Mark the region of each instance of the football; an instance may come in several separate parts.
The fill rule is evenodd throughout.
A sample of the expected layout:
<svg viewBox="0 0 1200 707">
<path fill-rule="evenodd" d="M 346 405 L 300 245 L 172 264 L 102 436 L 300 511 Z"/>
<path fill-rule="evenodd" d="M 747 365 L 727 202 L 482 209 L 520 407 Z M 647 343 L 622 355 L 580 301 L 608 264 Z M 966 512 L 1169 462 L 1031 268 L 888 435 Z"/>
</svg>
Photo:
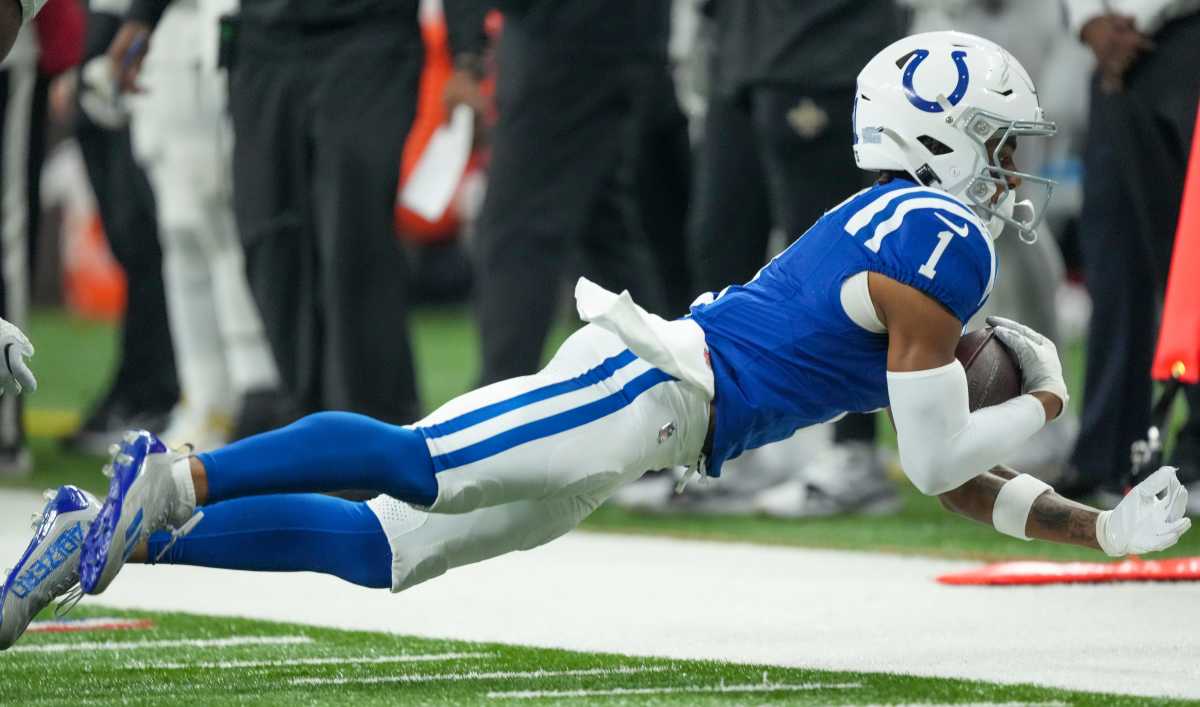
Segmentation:
<svg viewBox="0 0 1200 707">
<path fill-rule="evenodd" d="M 971 410 L 1004 402 L 1019 395 L 1021 391 L 1021 373 L 1015 358 L 995 335 L 991 327 L 986 327 L 966 333 L 957 345 L 955 355 L 966 371 L 969 395 L 969 406 Z"/>
</svg>

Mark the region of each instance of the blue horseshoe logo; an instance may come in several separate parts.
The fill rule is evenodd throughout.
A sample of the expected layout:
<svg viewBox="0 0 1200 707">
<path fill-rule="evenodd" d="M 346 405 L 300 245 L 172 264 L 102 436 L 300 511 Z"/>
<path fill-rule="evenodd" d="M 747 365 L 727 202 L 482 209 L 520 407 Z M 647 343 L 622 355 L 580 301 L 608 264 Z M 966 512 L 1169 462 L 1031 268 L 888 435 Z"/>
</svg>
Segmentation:
<svg viewBox="0 0 1200 707">
<path fill-rule="evenodd" d="M 916 93 L 913 84 L 913 77 L 918 67 L 929 55 L 929 51 L 924 49 L 918 49 L 913 52 L 913 57 L 908 63 L 903 75 L 902 85 L 909 101 L 913 106 L 925 112 L 936 113 L 942 112 L 944 108 L 936 102 L 924 99 Z M 959 50 L 951 53 L 951 57 L 958 70 L 958 81 L 952 93 L 946 99 L 951 106 L 957 105 L 965 95 L 969 82 L 969 72 L 965 60 L 966 52 Z"/>
</svg>

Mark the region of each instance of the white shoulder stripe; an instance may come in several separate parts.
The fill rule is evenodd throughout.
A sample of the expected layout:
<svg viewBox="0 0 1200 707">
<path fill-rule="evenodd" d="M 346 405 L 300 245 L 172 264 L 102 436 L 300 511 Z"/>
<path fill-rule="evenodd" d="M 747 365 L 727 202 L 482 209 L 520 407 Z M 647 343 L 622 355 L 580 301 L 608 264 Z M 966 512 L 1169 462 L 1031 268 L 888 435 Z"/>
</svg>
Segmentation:
<svg viewBox="0 0 1200 707">
<path fill-rule="evenodd" d="M 872 237 L 865 245 L 877 252 L 879 243 L 888 235 L 900 228 L 906 215 L 913 211 L 923 209 L 932 209 L 945 211 L 964 218 L 982 232 L 984 228 L 975 214 L 967 208 L 956 203 L 937 197 L 911 199 L 900 204 L 889 218 L 879 223 L 876 227 Z"/>
<path fill-rule="evenodd" d="M 900 197 L 915 193 L 933 191 L 926 187 L 920 186 L 911 187 L 893 190 L 879 197 L 853 215 L 847 222 L 844 228 L 847 233 L 854 235 L 869 223 L 873 218 L 884 210 L 894 201 Z"/>
</svg>

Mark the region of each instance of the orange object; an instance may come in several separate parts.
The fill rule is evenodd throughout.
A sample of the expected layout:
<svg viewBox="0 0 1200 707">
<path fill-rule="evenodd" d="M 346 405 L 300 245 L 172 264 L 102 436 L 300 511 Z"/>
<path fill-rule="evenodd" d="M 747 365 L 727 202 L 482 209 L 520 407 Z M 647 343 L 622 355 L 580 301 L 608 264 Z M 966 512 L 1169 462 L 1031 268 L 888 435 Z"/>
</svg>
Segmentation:
<svg viewBox="0 0 1200 707">
<path fill-rule="evenodd" d="M 1200 109 L 1198 111 L 1181 206 L 1157 348 L 1151 375 L 1158 380 L 1178 379 L 1184 383 L 1200 383 Z"/>
<path fill-rule="evenodd" d="M 69 240 L 63 254 L 63 286 L 66 303 L 73 311 L 85 317 L 110 321 L 118 320 L 124 312 L 126 300 L 126 284 L 124 273 L 111 254 L 98 213 L 93 213 L 85 228 Z"/>
<path fill-rule="evenodd" d="M 442 98 L 444 85 L 454 71 L 444 16 L 440 13 L 422 14 L 421 18 L 421 28 L 425 49 L 425 59 L 420 84 L 416 115 L 407 137 L 401 160 L 400 176 L 395 207 L 395 227 L 402 238 L 414 243 L 436 243 L 452 239 L 457 235 L 460 225 L 460 217 L 456 207 L 462 187 L 472 173 L 480 169 L 483 161 L 478 150 L 473 155 L 448 209 L 437 221 L 430 221 L 401 205 L 398 195 L 436 130 L 448 117 Z M 486 96 L 491 94 L 493 87 L 491 79 L 484 79 L 483 90 Z M 495 23 L 492 12 L 488 17 L 490 29 Z"/>
<path fill-rule="evenodd" d="M 951 585 L 1028 585 L 1144 581 L 1200 581 L 1200 557 L 1160 560 L 1144 560 L 1132 558 L 1114 562 L 1069 562 L 1021 561 L 998 563 L 967 571 L 943 575 L 937 578 L 939 583 Z"/>
</svg>

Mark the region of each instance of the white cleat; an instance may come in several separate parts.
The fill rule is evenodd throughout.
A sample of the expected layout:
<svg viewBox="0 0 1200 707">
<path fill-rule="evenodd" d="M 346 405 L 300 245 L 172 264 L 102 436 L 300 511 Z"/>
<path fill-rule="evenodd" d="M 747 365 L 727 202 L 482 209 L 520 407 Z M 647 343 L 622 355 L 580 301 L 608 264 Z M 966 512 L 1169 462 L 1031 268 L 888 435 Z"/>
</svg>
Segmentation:
<svg viewBox="0 0 1200 707">
<path fill-rule="evenodd" d="M 81 595 L 68 591 L 77 585 L 79 578 L 79 559 L 84 536 L 100 510 L 100 503 L 94 496 L 74 486 L 67 485 L 46 493 L 48 503 L 40 514 L 34 514 L 34 538 L 0 587 L 0 650 L 5 650 L 18 640 L 34 617 L 55 599 L 65 594 L 70 594 L 60 605 L 60 616 L 70 610 Z"/>
<path fill-rule="evenodd" d="M 761 491 L 754 500 L 754 509 L 767 516 L 790 519 L 817 518 L 844 515 L 888 515 L 902 510 L 903 503 L 894 483 L 887 478 L 884 462 L 879 452 L 871 445 L 858 442 L 835 444 L 825 450 L 804 467 L 798 477 Z"/>
<path fill-rule="evenodd" d="M 162 530 L 170 530 L 174 539 L 190 532 L 204 515 L 195 511 L 195 499 L 184 497 L 172 474 L 172 465 L 182 456 L 167 449 L 161 441 L 149 432 L 128 432 L 114 457 L 111 472 L 104 470 L 112 478 L 107 498 L 84 540 L 80 561 L 80 582 L 83 593 L 100 594 L 110 584 L 136 547 L 153 533 Z"/>
</svg>

